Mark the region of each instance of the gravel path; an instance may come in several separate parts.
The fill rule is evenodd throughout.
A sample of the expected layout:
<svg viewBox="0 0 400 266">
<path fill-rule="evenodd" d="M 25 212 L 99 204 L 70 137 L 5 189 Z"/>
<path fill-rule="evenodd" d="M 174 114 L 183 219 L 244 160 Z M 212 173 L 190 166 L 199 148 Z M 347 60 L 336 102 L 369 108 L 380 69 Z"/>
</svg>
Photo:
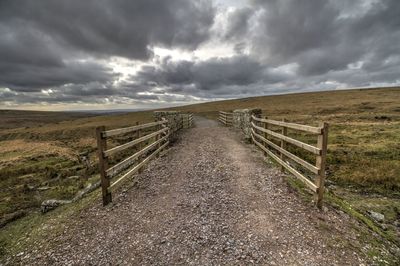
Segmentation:
<svg viewBox="0 0 400 266">
<path fill-rule="evenodd" d="M 248 265 L 252 264 L 271 265 L 363 265 L 363 258 L 345 244 L 358 239 L 351 229 L 352 221 L 345 215 L 330 209 L 321 212 L 299 198 L 297 194 L 288 187 L 281 173 L 274 167 L 265 163 L 262 154 L 254 146 L 242 143 L 241 134 L 231 129 L 218 126 L 214 121 L 196 118 L 196 127 L 183 132 L 177 141 L 166 155 L 154 161 L 138 178 L 138 184 L 128 189 L 121 188 L 115 195 L 113 205 L 103 209 L 100 200 L 69 221 L 64 231 L 50 239 L 48 246 L 31 251 L 17 262 L 22 264 L 51 265 L 55 264 L 78 265 L 177 265 Z"/>
</svg>

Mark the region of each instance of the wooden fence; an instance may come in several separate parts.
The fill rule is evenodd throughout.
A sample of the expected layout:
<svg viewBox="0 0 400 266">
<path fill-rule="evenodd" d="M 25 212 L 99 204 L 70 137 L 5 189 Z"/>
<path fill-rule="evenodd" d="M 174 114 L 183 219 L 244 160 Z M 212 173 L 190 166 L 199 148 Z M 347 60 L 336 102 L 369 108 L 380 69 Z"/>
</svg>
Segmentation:
<svg viewBox="0 0 400 266">
<path fill-rule="evenodd" d="M 163 119 L 163 120 L 155 122 L 123 128 L 115 129 L 106 131 L 104 126 L 96 128 L 96 133 L 98 150 L 99 166 L 101 180 L 103 203 L 103 205 L 106 205 L 112 201 L 111 190 L 125 179 L 140 171 L 150 160 L 158 155 L 169 143 L 169 138 L 170 131 L 167 120 Z M 119 135 L 127 134 L 128 133 L 135 133 L 133 140 L 118 146 L 108 149 L 107 148 L 107 139 Z M 109 164 L 109 158 L 115 154 L 128 149 L 137 151 L 123 160 L 110 167 Z M 119 178 L 113 182 L 112 181 L 115 177 Z"/>
<path fill-rule="evenodd" d="M 232 126 L 233 122 L 233 113 L 226 112 L 220 111 L 219 112 L 219 116 L 218 120 L 223 124 L 226 126 Z"/>
<path fill-rule="evenodd" d="M 325 170 L 327 150 L 328 124 L 326 123 L 320 123 L 319 127 L 314 127 L 298 124 L 259 118 L 252 115 L 251 127 L 252 139 L 255 144 L 265 152 L 265 154 L 271 157 L 282 166 L 282 169 L 285 169 L 304 182 L 314 193 L 317 206 L 321 208 L 323 199 L 325 176 Z M 300 141 L 288 136 L 288 129 L 305 132 L 312 134 L 317 135 L 317 143 L 316 147 Z M 316 159 L 314 165 L 305 160 L 288 151 L 287 144 L 293 145 L 314 155 Z M 299 171 L 294 168 L 292 163 L 291 165 L 288 161 L 289 160 L 296 163 L 302 167 L 305 170 L 315 175 L 314 182 L 312 181 Z M 267 128 L 273 126 L 281 128 L 280 133 Z M 279 140 L 280 146 L 273 142 L 273 140 Z"/>
<path fill-rule="evenodd" d="M 182 115 L 182 118 L 183 128 L 188 128 L 192 127 L 193 123 L 193 114 L 189 113 L 190 114 L 186 114 Z"/>
</svg>

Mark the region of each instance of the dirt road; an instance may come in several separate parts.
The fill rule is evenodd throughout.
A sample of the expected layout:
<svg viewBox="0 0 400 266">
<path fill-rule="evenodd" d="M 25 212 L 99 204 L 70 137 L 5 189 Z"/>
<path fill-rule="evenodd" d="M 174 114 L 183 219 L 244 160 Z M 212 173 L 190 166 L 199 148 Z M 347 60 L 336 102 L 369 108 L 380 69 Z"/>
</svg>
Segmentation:
<svg viewBox="0 0 400 266">
<path fill-rule="evenodd" d="M 197 118 L 196 127 L 183 132 L 166 155 L 154 161 L 138 178 L 138 183 L 129 189 L 123 188 L 115 193 L 112 206 L 102 208 L 100 200 L 67 223 L 67 229 L 50 239 L 48 246 L 30 253 L 19 263 L 40 265 L 47 264 L 96 265 L 106 264 L 121 265 L 247 265 L 253 264 L 270 265 L 358 265 L 363 263 L 363 256 L 349 247 L 356 246 L 357 237 L 351 226 L 353 222 L 345 215 L 330 209 L 320 212 L 299 197 L 287 184 L 282 175 L 276 168 L 264 162 L 262 154 L 253 146 L 242 142 L 239 132 L 219 126 L 213 121 Z"/>
</svg>

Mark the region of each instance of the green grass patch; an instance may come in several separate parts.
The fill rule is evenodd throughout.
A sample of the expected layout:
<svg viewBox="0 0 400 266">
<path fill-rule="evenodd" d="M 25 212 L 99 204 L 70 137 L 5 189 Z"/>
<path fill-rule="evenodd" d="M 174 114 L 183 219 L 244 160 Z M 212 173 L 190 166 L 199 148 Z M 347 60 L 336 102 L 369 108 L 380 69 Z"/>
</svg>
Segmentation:
<svg viewBox="0 0 400 266">
<path fill-rule="evenodd" d="M 99 188 L 97 190 L 89 194 L 81 200 L 77 202 L 62 206 L 52 211 L 42 215 L 40 212 L 34 212 L 12 223 L 7 225 L 0 230 L 0 257 L 5 258 L 5 257 L 15 255 L 27 249 L 32 249 L 32 247 L 36 247 L 49 245 L 48 240 L 64 230 L 65 226 L 68 224 L 68 220 L 75 216 L 83 209 L 88 207 L 97 199 L 101 198 Z"/>
<path fill-rule="evenodd" d="M 367 254 L 371 260 L 375 261 L 379 265 L 399 265 L 400 259 L 396 255 L 389 252 L 382 252 L 382 245 L 387 247 L 388 251 L 390 249 L 389 245 L 400 245 L 399 241 L 395 235 L 395 231 L 391 230 L 385 231 L 374 221 L 364 214 L 367 210 L 361 211 L 356 207 L 362 206 L 364 209 L 368 204 L 359 204 L 359 206 L 353 206 L 348 202 L 330 192 L 326 192 L 324 196 L 324 202 L 329 205 L 346 213 L 364 225 L 353 228 L 358 231 L 362 241 L 369 244 Z M 291 176 L 287 176 L 286 180 L 290 187 L 296 190 L 302 199 L 309 204 L 312 202 L 313 197 L 312 195 L 301 181 Z M 393 208 L 393 204 L 386 199 L 384 204 L 381 203 L 374 206 L 376 208 L 370 208 L 376 211 L 383 212 L 388 219 L 395 219 L 395 217 L 398 213 L 397 207 L 398 203 Z M 329 230 L 329 227 L 323 223 L 319 225 L 321 230 Z M 352 243 L 340 243 L 346 245 L 352 248 L 360 249 L 360 247 L 354 247 Z M 386 205 L 388 209 L 386 211 L 382 211 L 382 205 Z M 378 238 L 372 234 L 375 234 L 381 238 Z M 343 241 L 337 239 L 333 241 Z"/>
</svg>

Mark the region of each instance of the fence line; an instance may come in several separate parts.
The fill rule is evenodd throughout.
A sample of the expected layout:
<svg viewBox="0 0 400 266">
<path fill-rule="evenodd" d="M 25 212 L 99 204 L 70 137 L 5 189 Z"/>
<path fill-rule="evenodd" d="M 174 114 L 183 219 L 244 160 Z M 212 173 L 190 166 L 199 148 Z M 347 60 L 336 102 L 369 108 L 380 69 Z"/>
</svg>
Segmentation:
<svg viewBox="0 0 400 266">
<path fill-rule="evenodd" d="M 193 114 L 191 113 L 187 114 L 182 114 L 182 122 L 183 128 L 188 128 L 192 127 L 193 123 Z"/>
<path fill-rule="evenodd" d="M 155 122 L 123 128 L 115 129 L 106 131 L 104 126 L 96 127 L 96 134 L 98 150 L 99 166 L 101 181 L 103 205 L 106 205 L 112 201 L 111 190 L 119 184 L 125 179 L 140 171 L 149 161 L 160 153 L 169 143 L 170 128 L 168 126 L 168 121 L 164 119 L 163 120 Z M 132 132 L 136 133 L 135 139 L 124 144 L 108 149 L 107 148 L 107 138 Z M 114 154 L 135 146 L 139 148 L 137 152 L 111 167 L 109 167 L 109 158 Z M 111 184 L 112 179 L 121 174 L 123 175 Z M 132 166 L 133 164 L 135 166 L 124 173 L 123 172 Z M 144 131 L 146 128 L 147 132 L 149 129 L 154 132 L 149 133 Z M 146 146 L 145 141 L 150 142 Z M 149 151 L 152 154 L 148 155 Z"/>
<path fill-rule="evenodd" d="M 233 122 L 233 113 L 226 112 L 222 111 L 219 111 L 219 116 L 218 120 L 223 124 L 226 126 L 232 126 Z"/>
<path fill-rule="evenodd" d="M 187 123 L 189 123 L 188 127 L 192 127 L 193 125 L 193 114 L 189 114 L 189 120 L 188 118 L 189 122 Z"/>
<path fill-rule="evenodd" d="M 251 120 L 251 136 L 254 144 L 264 151 L 265 154 L 271 157 L 283 167 L 281 168 L 287 170 L 306 184 L 314 193 L 315 201 L 318 207 L 322 206 L 323 195 L 324 191 L 325 173 L 327 149 L 328 125 L 327 123 L 320 123 L 319 127 L 314 127 L 282 121 L 278 121 L 267 119 L 263 119 L 252 115 Z M 287 136 L 287 129 L 301 131 L 317 135 L 317 143 L 316 147 Z M 315 166 L 287 150 L 286 144 L 290 144 L 307 151 L 315 155 Z M 315 175 L 315 180 L 313 182 L 303 174 L 292 166 L 288 161 L 289 159 L 293 161 Z M 268 129 L 268 125 L 278 126 L 282 128 L 280 133 Z M 273 141 L 268 139 L 268 137 L 279 141 L 280 145 L 275 144 Z"/>
</svg>

